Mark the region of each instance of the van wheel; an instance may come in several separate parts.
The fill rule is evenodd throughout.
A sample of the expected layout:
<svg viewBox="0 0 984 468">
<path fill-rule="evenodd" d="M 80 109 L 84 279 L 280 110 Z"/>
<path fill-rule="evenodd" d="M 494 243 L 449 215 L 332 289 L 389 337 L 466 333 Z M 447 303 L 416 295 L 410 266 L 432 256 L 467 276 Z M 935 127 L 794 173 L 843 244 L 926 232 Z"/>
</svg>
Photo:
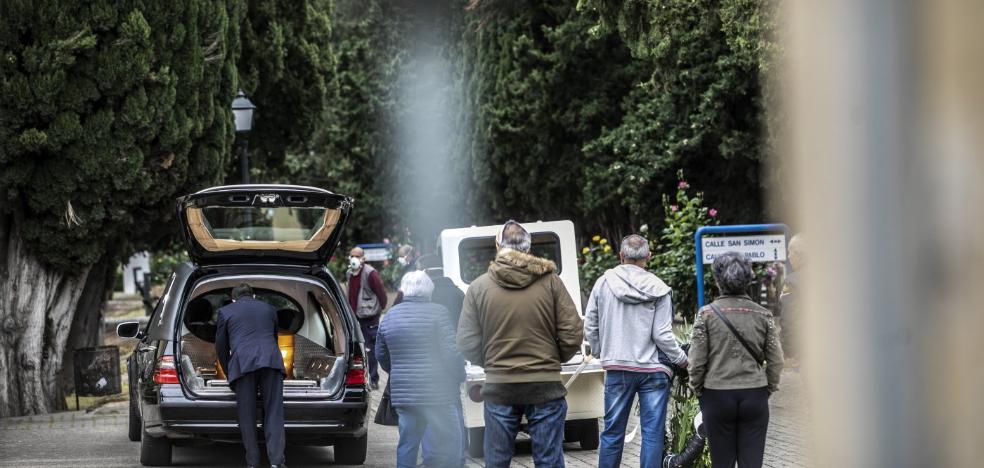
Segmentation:
<svg viewBox="0 0 984 468">
<path fill-rule="evenodd" d="M 334 463 L 342 465 L 363 465 L 367 457 L 368 440 L 368 436 L 365 435 L 361 437 L 352 439 L 343 439 L 339 442 L 336 442 L 334 446 Z"/>
<path fill-rule="evenodd" d="M 598 419 L 581 420 L 580 441 L 580 445 L 583 450 L 597 450 L 599 446 L 600 438 Z"/>
<path fill-rule="evenodd" d="M 142 423 L 134 403 L 131 396 L 131 401 L 129 405 L 128 434 L 129 441 L 141 441 L 142 432 L 143 430 Z"/>
<path fill-rule="evenodd" d="M 484 458 L 484 427 L 468 428 L 468 455 L 472 458 Z"/>
<path fill-rule="evenodd" d="M 172 458 L 172 442 L 166 437 L 154 437 L 147 434 L 146 430 L 142 430 L 141 444 L 140 449 L 140 461 L 143 466 L 170 466 Z"/>
</svg>

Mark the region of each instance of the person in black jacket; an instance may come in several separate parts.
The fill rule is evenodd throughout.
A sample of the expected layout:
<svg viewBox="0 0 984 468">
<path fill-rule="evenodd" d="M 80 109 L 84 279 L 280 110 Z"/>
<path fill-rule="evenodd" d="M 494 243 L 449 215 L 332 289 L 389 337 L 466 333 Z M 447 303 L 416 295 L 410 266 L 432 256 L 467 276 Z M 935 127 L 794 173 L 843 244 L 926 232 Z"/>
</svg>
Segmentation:
<svg viewBox="0 0 984 468">
<path fill-rule="evenodd" d="M 283 406 L 283 382 L 285 375 L 283 359 L 277 341 L 277 320 L 276 309 L 271 305 L 256 299 L 252 289 L 248 284 L 243 283 L 232 289 L 232 303 L 219 309 L 215 345 L 219 361 L 236 396 L 239 426 L 246 454 L 247 466 L 256 467 L 261 463 L 255 428 L 257 387 L 259 387 L 264 403 L 264 430 L 267 452 L 272 468 L 284 467 L 284 456 L 285 440 Z"/>
<path fill-rule="evenodd" d="M 417 267 L 421 270 L 425 272 L 432 281 L 434 285 L 431 302 L 444 306 L 448 310 L 450 319 L 454 329 L 456 330 L 459 320 L 464 298 L 464 292 L 454 284 L 452 280 L 444 276 L 441 261 L 437 255 L 430 254 L 420 257 L 417 261 Z"/>
</svg>

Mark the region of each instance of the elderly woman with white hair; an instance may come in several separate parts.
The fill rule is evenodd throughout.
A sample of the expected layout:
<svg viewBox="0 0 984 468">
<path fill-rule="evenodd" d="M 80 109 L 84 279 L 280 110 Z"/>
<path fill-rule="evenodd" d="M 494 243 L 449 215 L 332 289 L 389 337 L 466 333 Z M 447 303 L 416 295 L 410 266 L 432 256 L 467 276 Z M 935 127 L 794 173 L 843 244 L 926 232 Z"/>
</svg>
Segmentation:
<svg viewBox="0 0 984 468">
<path fill-rule="evenodd" d="M 740 468 L 762 467 L 769 416 L 768 397 L 778 389 L 783 362 L 783 355 L 778 330 L 771 312 L 753 301 L 747 292 L 754 279 L 751 263 L 739 253 L 729 252 L 714 259 L 712 273 L 720 293 L 714 301 L 699 311 L 693 330 L 689 357 L 690 365 L 690 386 L 699 397 L 704 425 L 708 435 L 712 468 L 733 468 L 736 462 Z"/>
<path fill-rule="evenodd" d="M 400 287 L 404 301 L 389 310 L 379 326 L 375 350 L 380 366 L 388 373 L 392 404 L 398 414 L 400 439 L 397 448 L 397 467 L 415 467 L 425 433 L 439 443 L 429 444 L 433 450 L 425 451 L 423 463 L 427 466 L 453 467 L 462 466 L 460 418 L 456 405 L 460 404 L 459 385 L 464 379 L 464 361 L 455 346 L 455 333 L 447 311 L 443 306 L 429 302 L 435 285 L 424 271 L 408 272 L 402 279 Z"/>
</svg>

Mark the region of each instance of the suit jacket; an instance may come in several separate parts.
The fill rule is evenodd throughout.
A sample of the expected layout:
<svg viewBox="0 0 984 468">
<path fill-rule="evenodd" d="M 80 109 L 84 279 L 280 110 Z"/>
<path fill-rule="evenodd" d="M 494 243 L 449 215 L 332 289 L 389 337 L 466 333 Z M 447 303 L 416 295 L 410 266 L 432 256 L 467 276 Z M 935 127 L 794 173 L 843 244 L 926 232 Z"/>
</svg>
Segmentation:
<svg viewBox="0 0 984 468">
<path fill-rule="evenodd" d="M 266 367 L 279 370 L 286 375 L 283 359 L 277 340 L 277 316 L 275 307 L 260 300 L 244 297 L 233 303 L 219 309 L 215 345 L 218 358 L 230 384 L 244 374 Z"/>
</svg>

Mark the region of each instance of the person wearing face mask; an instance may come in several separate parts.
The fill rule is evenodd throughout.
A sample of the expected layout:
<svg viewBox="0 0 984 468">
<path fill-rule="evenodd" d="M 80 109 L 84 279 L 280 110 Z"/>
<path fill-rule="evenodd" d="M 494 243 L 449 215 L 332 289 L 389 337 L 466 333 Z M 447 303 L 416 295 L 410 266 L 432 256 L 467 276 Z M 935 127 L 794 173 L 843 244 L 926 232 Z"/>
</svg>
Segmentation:
<svg viewBox="0 0 984 468">
<path fill-rule="evenodd" d="M 417 270 L 416 265 L 416 261 L 414 257 L 414 248 L 410 245 L 401 245 L 397 251 L 397 261 L 400 267 L 398 278 L 402 278 L 406 274 Z"/>
<path fill-rule="evenodd" d="M 356 247 L 350 251 L 349 266 L 347 274 L 348 300 L 360 323 L 360 327 L 364 338 L 367 355 L 367 366 L 370 378 L 370 384 L 373 389 L 378 389 L 378 365 L 374 350 L 381 311 L 387 306 L 387 297 L 384 285 L 378 271 L 364 262 L 364 252 L 362 248 Z"/>
</svg>

